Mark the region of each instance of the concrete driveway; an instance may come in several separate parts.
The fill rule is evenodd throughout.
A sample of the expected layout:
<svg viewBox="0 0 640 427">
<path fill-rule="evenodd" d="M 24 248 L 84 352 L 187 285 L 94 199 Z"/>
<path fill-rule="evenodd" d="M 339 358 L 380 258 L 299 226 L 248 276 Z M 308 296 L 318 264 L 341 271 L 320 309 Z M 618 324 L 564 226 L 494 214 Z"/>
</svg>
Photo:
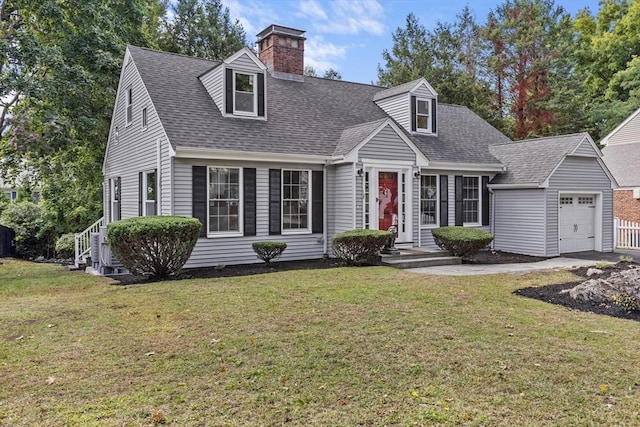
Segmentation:
<svg viewBox="0 0 640 427">
<path fill-rule="evenodd" d="M 618 262 L 621 255 L 632 257 L 635 262 L 640 262 L 640 251 L 622 250 L 617 250 L 612 253 L 603 253 L 594 251 L 566 254 L 561 257 L 552 258 L 539 262 L 507 264 L 488 264 L 484 265 L 470 264 L 453 265 L 429 267 L 407 269 L 406 271 L 425 274 L 459 276 L 466 276 L 496 274 L 523 274 L 535 271 L 572 268 L 594 265 L 599 262 L 607 262 L 614 263 Z"/>
</svg>

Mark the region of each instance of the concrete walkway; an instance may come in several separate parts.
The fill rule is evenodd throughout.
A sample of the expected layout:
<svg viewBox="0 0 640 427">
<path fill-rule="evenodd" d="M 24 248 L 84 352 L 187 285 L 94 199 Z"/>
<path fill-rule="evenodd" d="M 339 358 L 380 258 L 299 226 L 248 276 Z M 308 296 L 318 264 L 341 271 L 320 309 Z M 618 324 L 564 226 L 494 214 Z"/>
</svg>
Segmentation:
<svg viewBox="0 0 640 427">
<path fill-rule="evenodd" d="M 613 263 L 618 262 L 621 255 L 631 256 L 636 262 L 640 262 L 640 251 L 617 251 L 613 253 L 602 253 L 592 252 L 575 253 L 568 256 L 553 258 L 538 262 L 526 263 L 504 264 L 487 264 L 483 265 L 471 264 L 452 265 L 407 269 L 404 271 L 427 274 L 438 275 L 461 276 L 485 275 L 494 274 L 523 274 L 531 272 L 544 270 L 563 269 L 586 266 L 592 266 L 599 262 L 608 262 Z"/>
</svg>

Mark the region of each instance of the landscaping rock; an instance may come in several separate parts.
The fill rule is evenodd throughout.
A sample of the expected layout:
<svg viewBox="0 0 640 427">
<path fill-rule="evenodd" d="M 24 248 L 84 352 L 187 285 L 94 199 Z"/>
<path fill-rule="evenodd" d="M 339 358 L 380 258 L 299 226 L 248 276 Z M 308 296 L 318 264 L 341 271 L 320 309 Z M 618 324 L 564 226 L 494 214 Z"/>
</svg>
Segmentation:
<svg viewBox="0 0 640 427">
<path fill-rule="evenodd" d="M 640 298 L 640 268 L 633 268 L 626 270 L 612 273 L 608 278 L 594 279 L 590 279 L 572 288 L 561 291 L 561 293 L 567 293 L 574 299 L 596 303 L 611 303 L 614 296 L 619 295 L 623 293 Z"/>
</svg>

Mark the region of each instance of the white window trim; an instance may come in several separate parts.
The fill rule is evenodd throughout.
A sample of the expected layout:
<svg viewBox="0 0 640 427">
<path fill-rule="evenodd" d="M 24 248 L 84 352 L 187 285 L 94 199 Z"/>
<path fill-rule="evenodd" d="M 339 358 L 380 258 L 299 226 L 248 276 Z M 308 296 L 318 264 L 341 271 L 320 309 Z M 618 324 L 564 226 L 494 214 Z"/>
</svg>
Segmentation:
<svg viewBox="0 0 640 427">
<path fill-rule="evenodd" d="M 312 191 L 312 171 L 307 169 L 295 169 L 281 169 L 280 195 L 281 193 L 280 202 L 280 207 L 281 235 L 293 235 L 312 234 L 312 202 L 313 198 Z M 284 229 L 284 175 L 285 171 L 290 171 L 307 172 L 308 176 L 307 220 L 307 229 Z"/>
<path fill-rule="evenodd" d="M 127 127 L 133 123 L 133 90 L 132 86 L 127 87 L 125 103 L 126 101 L 125 110 L 125 117 L 126 127 Z M 129 109 L 131 109 L 131 117 L 129 117 Z"/>
<path fill-rule="evenodd" d="M 416 97 L 415 102 L 415 113 L 416 117 L 415 118 L 416 128 L 415 132 L 420 133 L 429 134 L 433 133 L 432 130 L 432 104 L 431 99 L 427 98 L 420 98 Z M 427 129 L 419 128 L 418 125 L 418 116 L 425 116 L 418 113 L 418 101 L 426 102 L 428 111 L 427 124 Z"/>
<path fill-rule="evenodd" d="M 142 200 L 142 216 L 147 216 L 147 202 L 154 202 L 157 206 L 158 188 L 158 172 L 153 169 L 143 171 L 142 194 L 143 195 Z M 156 199 L 147 199 L 147 193 L 148 175 L 155 172 L 155 195 Z M 156 211 L 155 216 L 160 215 Z"/>
<path fill-rule="evenodd" d="M 464 178 L 476 178 L 478 182 L 478 207 L 477 222 L 463 222 L 463 226 L 481 226 L 482 224 L 482 180 L 481 176 L 477 175 L 463 175 L 463 181 L 462 190 L 464 195 Z M 464 220 L 464 196 L 463 198 L 463 203 L 462 214 Z"/>
<path fill-rule="evenodd" d="M 120 177 L 114 177 L 109 180 L 110 182 L 110 216 L 109 218 L 112 223 L 114 220 L 115 214 L 114 203 L 116 202 L 115 195 L 116 194 L 115 189 L 115 184 L 116 180 L 120 179 L 120 196 L 118 200 L 116 200 L 120 203 L 121 203 L 122 191 L 122 181 Z"/>
<path fill-rule="evenodd" d="M 206 181 L 207 189 L 207 198 L 206 202 L 207 210 L 206 224 L 207 230 L 207 237 L 210 238 L 239 237 L 244 235 L 244 196 L 243 192 L 244 188 L 243 177 L 243 168 L 237 166 L 209 165 L 207 168 L 207 177 Z M 214 232 L 210 231 L 210 227 L 209 223 L 210 219 L 210 173 L 211 169 L 220 169 L 218 168 L 234 169 L 238 169 L 239 177 L 238 226 L 238 231 L 230 231 Z"/>
<path fill-rule="evenodd" d="M 141 121 L 142 129 L 144 130 L 148 129 L 148 125 L 149 111 L 146 105 L 142 107 L 141 114 Z"/>
<path fill-rule="evenodd" d="M 239 116 L 258 117 L 258 78 L 257 73 L 237 70 L 233 70 L 232 82 L 233 84 L 233 115 Z M 236 75 L 238 74 L 252 76 L 254 84 L 253 86 L 254 90 L 253 95 L 253 112 L 240 111 L 236 109 Z"/>
<path fill-rule="evenodd" d="M 435 174 L 424 173 L 420 174 L 419 181 L 419 195 L 418 199 L 419 207 L 419 219 L 420 217 L 419 225 L 420 229 L 430 229 L 439 227 L 440 219 L 440 188 L 439 184 L 440 180 L 440 174 Z M 433 224 L 422 224 L 422 213 L 421 209 L 422 205 L 422 176 L 435 176 L 436 180 L 436 209 L 435 216 L 436 222 Z"/>
</svg>

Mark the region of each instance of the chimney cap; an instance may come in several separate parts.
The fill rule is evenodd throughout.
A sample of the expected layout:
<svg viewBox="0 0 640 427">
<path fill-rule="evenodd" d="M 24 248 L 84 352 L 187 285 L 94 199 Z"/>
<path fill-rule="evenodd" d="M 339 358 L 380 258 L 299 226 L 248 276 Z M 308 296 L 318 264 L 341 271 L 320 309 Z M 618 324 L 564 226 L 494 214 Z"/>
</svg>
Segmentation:
<svg viewBox="0 0 640 427">
<path fill-rule="evenodd" d="M 259 41 L 266 36 L 272 34 L 279 34 L 286 35 L 301 39 L 305 39 L 304 35 L 306 31 L 276 24 L 272 24 L 257 34 L 258 41 Z"/>
</svg>

